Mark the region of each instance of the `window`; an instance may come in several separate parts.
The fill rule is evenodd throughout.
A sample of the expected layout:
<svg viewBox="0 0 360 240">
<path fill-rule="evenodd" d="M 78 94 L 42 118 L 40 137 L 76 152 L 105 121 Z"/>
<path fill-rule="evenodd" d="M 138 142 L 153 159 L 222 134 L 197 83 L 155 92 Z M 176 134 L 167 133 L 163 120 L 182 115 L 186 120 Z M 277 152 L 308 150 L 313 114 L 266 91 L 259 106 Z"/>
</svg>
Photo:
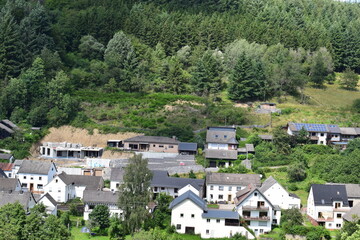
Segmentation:
<svg viewBox="0 0 360 240">
<path fill-rule="evenodd" d="M 214 188 L 214 186 L 212 184 L 210 187 L 210 190 L 213 190 Z"/>
<path fill-rule="evenodd" d="M 349 201 L 349 207 L 353 207 L 353 201 Z"/>
<path fill-rule="evenodd" d="M 254 194 L 254 196 L 257 196 L 258 195 L 256 191 Z"/>
<path fill-rule="evenodd" d="M 32 180 L 33 180 L 33 177 L 29 178 Z"/>
<path fill-rule="evenodd" d="M 26 176 L 23 176 L 23 179 L 26 179 Z"/>
<path fill-rule="evenodd" d="M 316 136 L 316 133 L 314 132 L 311 133 L 312 136 Z"/>
<path fill-rule="evenodd" d="M 275 211 L 274 209 L 274 215 L 278 214 L 277 213 L 276 209 Z"/>
<path fill-rule="evenodd" d="M 153 147 L 156 147 L 155 143 L 154 145 L 153 143 Z"/>
<path fill-rule="evenodd" d="M 49 188 L 49 192 L 52 192 L 52 188 Z"/>
<path fill-rule="evenodd" d="M 23 183 L 21 186 L 21 187 L 26 188 L 27 187 L 27 183 Z"/>
<path fill-rule="evenodd" d="M 39 180 L 42 180 L 42 177 L 39 177 Z"/>
<path fill-rule="evenodd" d="M 195 214 L 191 214 L 191 218 L 194 218 L 195 216 Z"/>
<path fill-rule="evenodd" d="M 210 194 L 210 199 L 213 199 L 213 194 Z"/>
<path fill-rule="evenodd" d="M 232 191 L 232 187 L 230 185 L 228 188 L 228 191 Z"/>
<path fill-rule="evenodd" d="M 223 191 L 224 190 L 224 186 L 219 186 L 219 191 Z"/>
<path fill-rule="evenodd" d="M 209 230 L 207 228 L 206 233 L 208 236 L 209 234 Z"/>
<path fill-rule="evenodd" d="M 319 135 L 323 137 L 324 135 L 324 133 L 322 133 Z"/>
<path fill-rule="evenodd" d="M 38 184 L 37 187 L 39 189 L 43 189 L 43 184 Z"/>
<path fill-rule="evenodd" d="M 176 227 L 177 230 L 180 230 L 181 228 L 181 224 L 177 224 Z"/>
<path fill-rule="evenodd" d="M 55 182 L 58 183 L 58 179 L 56 179 Z"/>
<path fill-rule="evenodd" d="M 215 138 L 218 138 L 218 135 L 215 135 Z"/>
<path fill-rule="evenodd" d="M 216 219 L 216 222 L 219 223 L 220 223 L 220 219 Z"/>
<path fill-rule="evenodd" d="M 183 212 L 182 214 L 181 212 L 180 217 L 183 218 L 184 216 Z"/>
<path fill-rule="evenodd" d="M 163 148 L 165 146 L 163 145 L 159 145 L 159 148 Z"/>
<path fill-rule="evenodd" d="M 161 187 L 161 190 L 165 190 L 165 187 Z"/>
<path fill-rule="evenodd" d="M 158 191 L 158 187 L 154 187 L 154 191 Z"/>
<path fill-rule="evenodd" d="M 332 224 L 330 223 L 327 225 L 330 227 L 332 227 Z"/>
<path fill-rule="evenodd" d="M 225 140 L 227 137 L 227 135 L 224 135 Z"/>
<path fill-rule="evenodd" d="M 10 173 L 8 173 L 8 177 L 11 178 L 12 174 Z"/>
<path fill-rule="evenodd" d="M 175 188 L 174 191 L 174 193 L 178 193 L 178 188 Z"/>
<path fill-rule="evenodd" d="M 277 219 L 273 219 L 273 224 L 277 224 Z"/>
<path fill-rule="evenodd" d="M 61 192 L 61 189 L 59 187 L 58 192 Z"/>
<path fill-rule="evenodd" d="M 241 187 L 239 185 L 236 190 L 239 191 L 241 190 Z"/>
<path fill-rule="evenodd" d="M 263 229 L 260 229 L 260 233 L 263 233 Z"/>
<path fill-rule="evenodd" d="M 325 142 L 321 141 L 320 140 L 320 144 L 323 144 Z"/>
<path fill-rule="evenodd" d="M 211 220 L 209 219 L 207 219 L 207 223 L 210 223 Z"/>
<path fill-rule="evenodd" d="M 172 145 L 167 146 L 170 148 L 174 148 L 174 146 Z"/>
<path fill-rule="evenodd" d="M 340 214 L 339 212 L 337 215 L 337 218 L 341 218 L 342 216 L 341 212 Z"/>
<path fill-rule="evenodd" d="M 337 229 L 338 228 L 341 228 L 341 224 L 336 224 Z"/>
<path fill-rule="evenodd" d="M 218 195 L 218 199 L 223 199 L 223 195 Z"/>
<path fill-rule="evenodd" d="M 335 208 L 340 208 L 341 207 L 341 203 L 337 202 L 335 204 Z"/>
</svg>

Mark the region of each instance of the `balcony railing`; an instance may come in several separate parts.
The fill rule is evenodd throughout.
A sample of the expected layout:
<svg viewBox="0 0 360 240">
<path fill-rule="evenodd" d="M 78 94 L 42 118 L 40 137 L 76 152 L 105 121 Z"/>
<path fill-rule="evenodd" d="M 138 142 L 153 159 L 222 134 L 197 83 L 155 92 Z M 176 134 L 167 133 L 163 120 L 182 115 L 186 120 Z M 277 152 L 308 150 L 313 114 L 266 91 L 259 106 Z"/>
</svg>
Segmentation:
<svg viewBox="0 0 360 240">
<path fill-rule="evenodd" d="M 269 207 L 264 207 L 248 206 L 243 206 L 242 210 L 243 209 L 244 210 L 248 210 L 252 211 L 250 210 L 259 211 L 268 211 L 269 209 Z"/>
<path fill-rule="evenodd" d="M 266 216 L 260 216 L 256 217 L 248 216 L 244 216 L 242 217 L 246 220 L 253 220 L 262 221 L 266 221 L 270 220 L 270 217 Z"/>
</svg>

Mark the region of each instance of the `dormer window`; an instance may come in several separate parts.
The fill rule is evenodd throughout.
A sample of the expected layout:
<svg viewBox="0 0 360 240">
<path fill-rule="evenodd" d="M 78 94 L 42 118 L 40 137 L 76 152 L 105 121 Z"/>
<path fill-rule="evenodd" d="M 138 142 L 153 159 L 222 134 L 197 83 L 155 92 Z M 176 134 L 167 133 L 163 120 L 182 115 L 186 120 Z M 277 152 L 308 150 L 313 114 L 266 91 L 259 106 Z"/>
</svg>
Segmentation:
<svg viewBox="0 0 360 240">
<path fill-rule="evenodd" d="M 224 135 L 224 138 L 227 138 L 227 135 Z"/>
<path fill-rule="evenodd" d="M 335 202 L 335 208 L 340 208 L 341 207 L 341 203 L 339 202 Z"/>
<path fill-rule="evenodd" d="M 215 135 L 215 138 L 218 138 L 218 135 Z"/>
</svg>

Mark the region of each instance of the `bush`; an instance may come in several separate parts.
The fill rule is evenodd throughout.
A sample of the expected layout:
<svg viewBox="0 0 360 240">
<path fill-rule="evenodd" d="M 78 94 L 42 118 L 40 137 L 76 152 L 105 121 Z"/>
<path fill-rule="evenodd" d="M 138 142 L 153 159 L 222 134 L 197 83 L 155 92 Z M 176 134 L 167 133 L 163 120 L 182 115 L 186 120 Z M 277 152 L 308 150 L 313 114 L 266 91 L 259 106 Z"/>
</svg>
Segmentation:
<svg viewBox="0 0 360 240">
<path fill-rule="evenodd" d="M 360 113 L 360 98 L 355 100 L 354 99 L 352 106 L 352 107 L 355 112 Z"/>
<path fill-rule="evenodd" d="M 288 185 L 288 189 L 291 191 L 297 191 L 298 189 L 297 185 L 293 183 L 292 183 Z"/>
<path fill-rule="evenodd" d="M 240 160 L 241 161 L 246 159 L 246 155 L 238 155 L 237 160 Z"/>
</svg>

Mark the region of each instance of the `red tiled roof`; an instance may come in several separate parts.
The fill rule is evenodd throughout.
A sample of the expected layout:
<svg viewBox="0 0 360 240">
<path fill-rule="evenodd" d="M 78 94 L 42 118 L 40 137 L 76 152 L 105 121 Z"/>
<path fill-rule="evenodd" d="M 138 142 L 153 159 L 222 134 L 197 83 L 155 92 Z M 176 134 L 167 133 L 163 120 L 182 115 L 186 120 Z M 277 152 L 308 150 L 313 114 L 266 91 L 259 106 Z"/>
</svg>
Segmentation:
<svg viewBox="0 0 360 240">
<path fill-rule="evenodd" d="M 4 163 L 0 162 L 0 169 L 2 169 L 4 171 L 11 171 L 13 167 L 13 163 Z"/>
</svg>

